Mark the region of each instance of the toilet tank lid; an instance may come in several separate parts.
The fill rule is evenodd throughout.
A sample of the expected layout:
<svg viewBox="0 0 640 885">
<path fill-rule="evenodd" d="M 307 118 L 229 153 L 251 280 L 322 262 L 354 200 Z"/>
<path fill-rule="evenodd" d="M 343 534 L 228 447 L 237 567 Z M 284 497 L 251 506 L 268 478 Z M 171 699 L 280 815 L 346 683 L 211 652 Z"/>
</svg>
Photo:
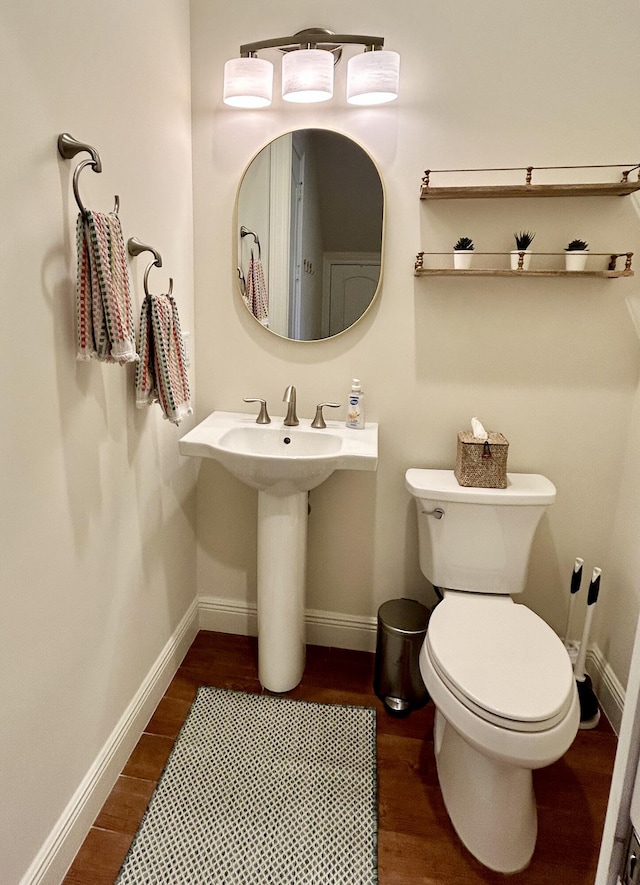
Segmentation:
<svg viewBox="0 0 640 885">
<path fill-rule="evenodd" d="M 405 487 L 414 497 L 432 500 L 497 505 L 545 505 L 553 503 L 556 498 L 556 487 L 547 477 L 537 474 L 507 473 L 507 487 L 503 489 L 464 487 L 459 485 L 452 470 L 410 468 L 405 472 Z"/>
</svg>

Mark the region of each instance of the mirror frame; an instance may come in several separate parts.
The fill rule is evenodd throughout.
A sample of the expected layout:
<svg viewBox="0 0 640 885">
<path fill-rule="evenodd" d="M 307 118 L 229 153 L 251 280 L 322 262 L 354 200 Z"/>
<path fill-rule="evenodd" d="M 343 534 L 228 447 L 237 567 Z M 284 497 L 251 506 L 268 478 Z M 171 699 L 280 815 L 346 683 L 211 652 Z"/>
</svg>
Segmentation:
<svg viewBox="0 0 640 885">
<path fill-rule="evenodd" d="M 367 148 L 349 134 L 331 127 L 315 125 L 283 130 L 264 142 L 254 153 L 244 167 L 237 186 L 234 204 L 233 225 L 234 258 L 233 269 L 236 291 L 244 309 L 257 325 L 276 338 L 296 344 L 318 344 L 336 339 L 353 329 L 368 315 L 380 297 L 384 274 L 387 207 L 387 197 L 384 179 L 379 165 Z M 240 269 L 238 262 L 241 241 L 238 215 L 240 192 L 247 173 L 252 164 L 263 150 L 283 136 L 306 130 L 317 130 L 334 133 L 345 138 L 361 149 L 371 163 L 377 174 L 380 183 L 382 199 L 382 211 L 380 245 L 380 271 L 376 289 L 369 303 L 363 312 L 351 325 L 340 331 L 325 337 L 309 339 L 296 339 L 280 333 L 264 325 L 250 310 L 244 298 L 240 283 Z"/>
</svg>

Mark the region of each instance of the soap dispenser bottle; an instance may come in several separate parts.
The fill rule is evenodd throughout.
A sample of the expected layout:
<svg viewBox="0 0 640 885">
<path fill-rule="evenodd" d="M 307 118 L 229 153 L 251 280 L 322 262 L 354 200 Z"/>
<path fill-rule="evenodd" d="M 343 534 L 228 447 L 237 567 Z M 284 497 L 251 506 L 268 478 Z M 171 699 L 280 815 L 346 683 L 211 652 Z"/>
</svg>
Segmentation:
<svg viewBox="0 0 640 885">
<path fill-rule="evenodd" d="M 364 408 L 364 393 L 359 379 L 353 379 L 351 390 L 348 396 L 348 409 L 346 423 L 347 428 L 360 429 L 365 427 Z"/>
</svg>

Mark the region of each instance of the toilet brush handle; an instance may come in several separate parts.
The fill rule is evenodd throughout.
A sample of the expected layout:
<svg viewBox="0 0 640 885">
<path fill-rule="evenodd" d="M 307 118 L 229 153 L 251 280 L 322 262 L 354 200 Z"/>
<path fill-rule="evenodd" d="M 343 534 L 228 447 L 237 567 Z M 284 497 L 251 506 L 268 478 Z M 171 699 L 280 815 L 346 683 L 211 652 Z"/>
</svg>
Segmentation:
<svg viewBox="0 0 640 885">
<path fill-rule="evenodd" d="M 601 575 L 601 568 L 594 568 L 588 593 L 587 605 L 590 606 L 595 605 L 598 599 Z"/>
<path fill-rule="evenodd" d="M 585 663 L 591 625 L 595 608 L 599 592 L 601 569 L 596 567 L 593 571 L 588 595 L 586 616 L 580 648 L 575 668 L 575 676 L 576 680 L 582 682 L 585 678 Z"/>
</svg>

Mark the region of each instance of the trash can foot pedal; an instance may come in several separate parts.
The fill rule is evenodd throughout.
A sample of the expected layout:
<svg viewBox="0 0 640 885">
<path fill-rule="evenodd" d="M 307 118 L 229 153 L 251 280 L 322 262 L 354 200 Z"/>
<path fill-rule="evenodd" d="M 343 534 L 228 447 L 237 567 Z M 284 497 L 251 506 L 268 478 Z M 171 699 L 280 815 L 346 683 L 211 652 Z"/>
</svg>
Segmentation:
<svg viewBox="0 0 640 885">
<path fill-rule="evenodd" d="M 398 697 L 384 696 L 384 703 L 389 712 L 399 714 L 409 712 L 410 706 L 409 702 Z"/>
</svg>

